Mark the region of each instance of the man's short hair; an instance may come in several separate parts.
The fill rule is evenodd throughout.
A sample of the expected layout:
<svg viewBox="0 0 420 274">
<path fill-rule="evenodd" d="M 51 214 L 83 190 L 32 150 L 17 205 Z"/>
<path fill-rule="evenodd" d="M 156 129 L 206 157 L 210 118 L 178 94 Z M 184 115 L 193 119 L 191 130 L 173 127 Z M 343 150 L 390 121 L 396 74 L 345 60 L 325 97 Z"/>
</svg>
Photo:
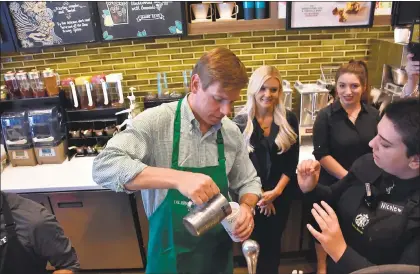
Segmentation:
<svg viewBox="0 0 420 274">
<path fill-rule="evenodd" d="M 220 83 L 223 90 L 227 93 L 245 88 L 248 82 L 248 77 L 245 66 L 235 54 L 228 49 L 222 47 L 218 47 L 204 54 L 195 65 L 192 74 L 197 74 L 201 81 L 203 90 L 205 90 L 211 85 L 216 82 Z"/>
</svg>

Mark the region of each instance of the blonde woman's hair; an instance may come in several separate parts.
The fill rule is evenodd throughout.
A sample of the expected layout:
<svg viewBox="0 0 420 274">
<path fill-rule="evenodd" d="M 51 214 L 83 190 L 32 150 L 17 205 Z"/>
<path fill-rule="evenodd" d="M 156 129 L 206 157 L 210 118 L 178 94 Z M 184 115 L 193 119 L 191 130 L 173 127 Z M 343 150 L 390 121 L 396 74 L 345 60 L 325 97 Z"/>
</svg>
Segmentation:
<svg viewBox="0 0 420 274">
<path fill-rule="evenodd" d="M 279 92 L 282 92 L 282 80 L 279 71 L 273 66 L 261 66 L 253 72 L 250 78 L 247 91 L 247 102 L 245 106 L 238 115 L 247 114 L 247 123 L 243 133 L 244 138 L 249 152 L 253 152 L 255 148 L 249 143 L 254 129 L 253 122 L 256 110 L 256 101 L 255 96 L 260 90 L 263 84 L 270 78 L 276 78 L 279 82 Z M 286 117 L 286 108 L 283 101 L 279 95 L 279 100 L 277 105 L 274 109 L 273 118 L 274 123 L 279 126 L 279 132 L 275 139 L 275 142 L 279 149 L 278 154 L 282 154 L 289 150 L 292 145 L 296 142 L 298 136 L 297 135 L 289 124 Z"/>
</svg>

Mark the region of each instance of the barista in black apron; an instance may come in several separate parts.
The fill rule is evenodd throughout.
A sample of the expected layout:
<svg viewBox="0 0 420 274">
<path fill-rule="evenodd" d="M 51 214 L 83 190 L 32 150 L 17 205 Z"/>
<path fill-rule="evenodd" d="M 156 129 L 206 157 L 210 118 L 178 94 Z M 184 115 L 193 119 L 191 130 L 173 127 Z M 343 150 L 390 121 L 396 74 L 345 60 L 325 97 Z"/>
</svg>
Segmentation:
<svg viewBox="0 0 420 274">
<path fill-rule="evenodd" d="M 4 217 L 6 236 L 0 239 L 0 274 L 45 274 L 47 273 L 45 264 L 37 262 L 29 255 L 20 242 L 17 236 L 16 229 L 16 225 L 8 203 L 4 194 L 2 192 L 1 197 L 1 213 Z"/>
</svg>

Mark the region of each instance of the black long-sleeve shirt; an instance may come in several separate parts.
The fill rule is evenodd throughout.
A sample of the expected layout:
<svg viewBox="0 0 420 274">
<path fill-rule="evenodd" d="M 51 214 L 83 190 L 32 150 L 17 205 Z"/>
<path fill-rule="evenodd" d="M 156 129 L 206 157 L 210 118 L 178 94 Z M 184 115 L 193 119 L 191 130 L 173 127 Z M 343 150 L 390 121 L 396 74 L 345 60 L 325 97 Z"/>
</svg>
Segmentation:
<svg viewBox="0 0 420 274">
<path fill-rule="evenodd" d="M 5 193 L 6 200 L 8 203 L 13 217 L 16 224 L 16 231 L 18 239 L 26 250 L 28 255 L 34 261 L 47 265 L 47 261 L 57 269 L 68 269 L 74 271 L 78 270 L 80 266 L 75 250 L 72 246 L 69 238 L 65 236 L 63 230 L 57 221 L 54 215 L 49 212 L 45 207 L 37 203 L 13 193 Z M 0 239 L 6 236 L 5 223 L 3 214 L 0 214 Z M 2 203 L 0 203 L 0 213 L 2 210 Z M 27 264 L 30 262 L 21 262 Z"/>
<path fill-rule="evenodd" d="M 371 153 L 372 151 L 368 144 L 374 137 L 377 133 L 377 125 L 380 119 L 378 110 L 371 106 L 362 103 L 361 110 L 354 124 L 350 121 L 346 112 L 342 106 L 339 100 L 335 100 L 334 102 L 321 110 L 318 114 L 315 121 L 313 131 L 313 141 L 314 149 L 313 154 L 316 159 L 319 160 L 328 155 L 332 156 L 344 169 L 348 170 L 356 159 L 367 153 Z M 325 185 L 329 185 L 337 180 L 334 176 L 330 175 L 324 168 L 321 168 L 320 183 Z"/>
<path fill-rule="evenodd" d="M 399 264 L 420 265 L 420 210 L 419 206 L 420 186 L 420 176 L 407 180 L 403 180 L 389 174 L 380 169 L 374 162 L 372 154 L 366 154 L 358 159 L 351 168 L 347 176 L 330 186 L 318 185 L 309 195 L 317 201 L 323 200 L 335 204 L 335 211 L 338 217 L 343 235 L 347 244 L 347 248 L 339 261 L 335 264 L 329 257 L 328 262 L 328 273 L 348 273 L 374 265 Z M 366 192 L 365 183 L 370 183 L 373 199 L 366 198 Z"/>
<path fill-rule="evenodd" d="M 286 153 L 278 154 L 279 149 L 275 142 L 275 139 L 279 132 L 279 126 L 272 122 L 269 136 L 265 137 L 263 130 L 255 117 L 253 121 L 254 130 L 250 140 L 251 145 L 254 147 L 254 151 L 250 154 L 250 158 L 257 172 L 257 174 L 261 179 L 262 186 L 264 191 L 272 190 L 277 184 L 283 174 L 289 177 L 291 181 L 294 181 L 296 177 L 296 169 L 299 158 L 299 137 Z M 286 118 L 289 124 L 297 135 L 299 136 L 299 129 L 297 117 L 294 113 L 287 111 Z M 233 120 L 239 127 L 242 133 L 247 125 L 247 116 L 244 114 L 235 117 Z M 287 187 L 289 189 L 293 188 Z"/>
</svg>

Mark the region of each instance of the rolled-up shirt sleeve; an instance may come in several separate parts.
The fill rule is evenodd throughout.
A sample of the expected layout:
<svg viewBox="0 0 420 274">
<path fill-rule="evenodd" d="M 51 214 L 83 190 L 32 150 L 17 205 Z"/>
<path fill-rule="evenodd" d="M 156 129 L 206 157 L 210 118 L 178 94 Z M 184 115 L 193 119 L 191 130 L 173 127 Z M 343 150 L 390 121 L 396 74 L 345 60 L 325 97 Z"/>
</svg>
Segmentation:
<svg viewBox="0 0 420 274">
<path fill-rule="evenodd" d="M 148 166 L 143 162 L 150 158 L 153 152 L 153 139 L 152 135 L 153 127 L 151 112 L 146 111 L 139 114 L 133 122 L 133 128 L 127 129 L 119 133 L 109 140 L 104 150 L 95 158 L 93 163 L 92 174 L 94 182 L 106 188 L 119 192 L 131 193 L 123 187 L 124 185 L 132 180 Z"/>
<path fill-rule="evenodd" d="M 313 154 L 316 160 L 319 160 L 326 156 L 331 154 L 330 149 L 329 124 L 328 126 L 328 115 L 325 108 L 318 113 L 313 128 L 313 143 L 314 149 Z"/>
<path fill-rule="evenodd" d="M 231 170 L 228 175 L 229 185 L 230 183 L 230 188 L 235 194 L 239 196 L 238 202 L 243 195 L 248 193 L 255 194 L 259 197 L 261 197 L 261 190 L 262 188 L 260 179 L 257 175 L 257 173 L 250 159 L 245 143 L 241 134 L 240 134 L 239 127 L 237 131 L 238 135 L 238 148 L 237 152 L 236 157 Z"/>
</svg>

